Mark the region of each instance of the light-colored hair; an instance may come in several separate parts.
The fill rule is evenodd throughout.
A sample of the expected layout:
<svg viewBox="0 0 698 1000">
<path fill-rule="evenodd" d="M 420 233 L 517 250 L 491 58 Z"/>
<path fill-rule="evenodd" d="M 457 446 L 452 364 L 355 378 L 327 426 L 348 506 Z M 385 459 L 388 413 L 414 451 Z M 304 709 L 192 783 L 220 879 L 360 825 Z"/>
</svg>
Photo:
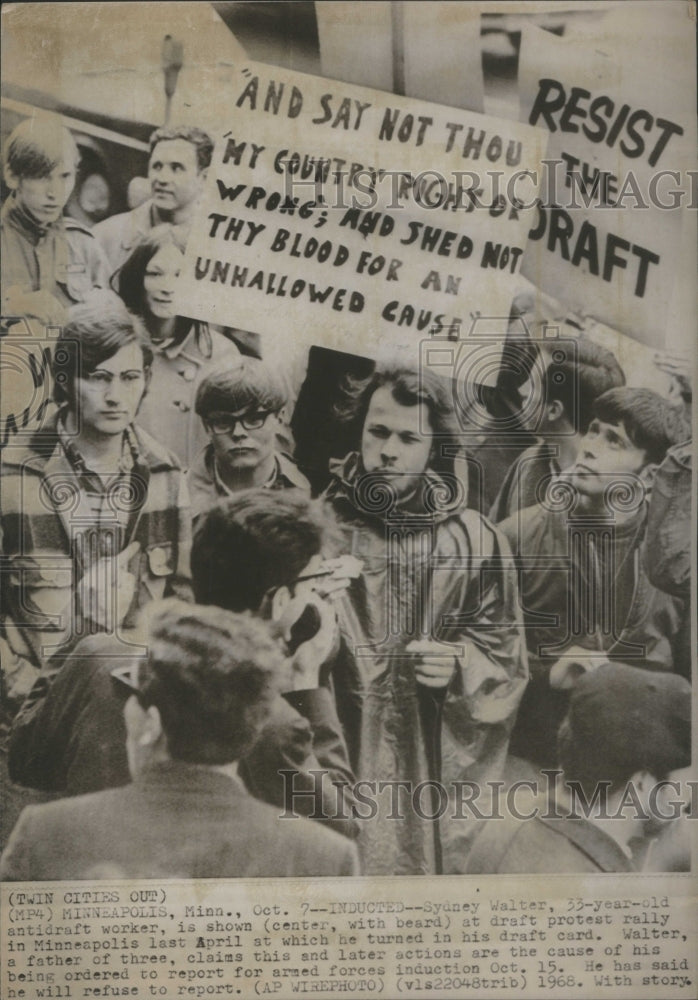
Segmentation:
<svg viewBox="0 0 698 1000">
<path fill-rule="evenodd" d="M 64 127 L 58 117 L 42 116 L 23 120 L 12 132 L 5 143 L 4 152 L 5 177 L 11 187 L 13 178 L 21 179 L 26 178 L 34 179 L 48 176 L 58 164 L 65 161 L 67 154 L 72 153 L 76 168 L 79 160 L 79 152 L 70 131 Z"/>
<path fill-rule="evenodd" d="M 218 411 L 236 411 L 255 407 L 273 413 L 280 411 L 287 403 L 287 393 L 281 379 L 271 367 L 260 359 L 244 356 L 236 366 L 216 369 L 203 379 L 198 388 L 195 403 L 195 411 L 205 422 L 210 413 Z"/>
</svg>

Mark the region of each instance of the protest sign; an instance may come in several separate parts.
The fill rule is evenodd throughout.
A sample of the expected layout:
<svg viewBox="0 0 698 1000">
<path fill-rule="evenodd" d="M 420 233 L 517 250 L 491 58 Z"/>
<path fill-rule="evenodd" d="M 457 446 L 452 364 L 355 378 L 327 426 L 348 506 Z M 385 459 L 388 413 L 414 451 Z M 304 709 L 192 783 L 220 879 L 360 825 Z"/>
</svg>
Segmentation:
<svg viewBox="0 0 698 1000">
<path fill-rule="evenodd" d="M 545 291 L 645 343 L 662 349 L 665 343 L 663 330 L 673 293 L 681 247 L 681 208 L 690 202 L 691 125 L 676 91 L 681 83 L 670 76 L 650 78 L 642 62 L 619 58 L 619 45 L 582 45 L 559 40 L 535 28 L 526 28 L 522 36 L 520 75 L 521 120 L 548 129 L 550 136 L 537 218 L 530 232 L 522 273 Z"/>
<path fill-rule="evenodd" d="M 273 351 L 281 350 L 293 327 L 293 338 L 373 357 L 379 344 L 414 345 L 437 328 L 466 329 L 477 315 L 507 317 L 533 211 L 520 207 L 525 200 L 532 205 L 536 169 L 545 144 L 544 132 L 524 125 L 250 63 L 240 66 L 236 86 L 230 89 L 225 126 L 219 133 L 203 199 L 189 239 L 179 290 L 179 309 L 187 315 L 255 331 L 274 340 Z"/>
<path fill-rule="evenodd" d="M 651 325 L 659 319 L 668 349 L 680 333 L 695 339 L 695 212 L 684 203 L 679 244 L 663 232 L 670 211 L 555 206 L 538 213 L 548 136 L 608 200 L 620 196 L 625 161 L 656 171 L 694 165 L 676 155 L 695 119 L 695 36 L 691 5 L 679 0 L 659 7 L 660 31 L 643 18 L 650 4 L 538 0 L 483 3 L 6 4 L 3 61 L 3 139 L 39 108 L 55 107 L 74 134 L 88 134 L 102 152 L 115 192 L 109 214 L 139 212 L 125 196 L 133 181 L 145 182 L 148 138 L 169 112 L 169 123 L 203 126 L 217 141 L 207 192 L 198 208 L 183 268 L 178 317 L 170 296 L 181 258 L 166 244 L 166 283 L 150 264 L 150 303 L 141 303 L 155 360 L 144 397 L 132 341 L 69 377 L 58 343 L 62 313 L 39 325 L 22 289 L 5 302 L 0 340 L 1 457 L 31 474 L 54 446 L 68 474 L 37 485 L 37 475 L 11 510 L 12 477 L 3 476 L 3 581 L 18 594 L 23 614 L 0 620 L 4 687 L 13 686 L 2 725 L 16 724 L 15 767 L 0 770 L 0 850 L 13 842 L 0 886 L 0 995 L 29 996 L 678 998 L 696 994 L 695 782 L 639 773 L 617 781 L 611 749 L 643 767 L 654 736 L 661 764 L 663 749 L 691 736 L 687 711 L 696 647 L 694 509 L 690 511 L 691 442 L 677 441 L 656 472 L 623 424 L 606 436 L 605 504 L 570 507 L 573 490 L 551 488 L 581 436 L 547 386 L 599 344 L 614 353 L 632 404 L 649 387 L 651 416 L 683 406 L 688 415 L 695 341 L 686 359 L 655 350 Z M 219 785 L 226 804 L 242 782 L 244 767 L 190 763 L 191 781 L 172 781 L 153 822 L 156 785 L 143 795 L 146 823 L 137 831 L 120 701 L 142 671 L 118 670 L 92 634 L 57 677 L 49 660 L 25 709 L 18 712 L 38 668 L 26 661 L 17 628 L 32 630 L 39 612 L 53 627 L 43 649 L 53 652 L 67 576 L 81 594 L 77 562 L 48 546 L 82 532 L 105 543 L 123 537 L 123 522 L 165 534 L 134 555 L 126 543 L 110 577 L 89 573 L 98 612 L 108 603 L 111 579 L 127 589 L 138 564 L 145 599 L 180 575 L 169 572 L 191 520 L 181 506 L 143 508 L 168 492 L 189 464 L 190 481 L 208 474 L 215 512 L 256 502 L 270 566 L 294 578 L 262 596 L 301 615 L 287 634 L 323 689 L 302 686 L 279 700 L 285 712 L 260 741 L 259 778 L 214 841 Z M 569 637 L 594 640 L 585 663 L 575 640 L 560 656 L 573 670 L 602 668 L 596 640 L 613 643 L 627 626 L 661 670 L 641 670 L 656 690 L 671 682 L 682 698 L 677 726 L 652 694 L 641 726 L 631 708 L 599 697 L 595 735 L 569 757 L 571 770 L 539 769 L 534 742 L 504 745 L 519 720 L 550 718 L 513 705 L 525 683 L 525 657 L 507 674 L 516 632 L 536 656 L 538 624 L 555 617 Z M 147 436 L 147 409 L 166 426 L 205 428 L 196 412 L 194 364 L 207 363 L 220 332 L 185 317 L 208 318 L 223 325 L 244 354 L 220 370 L 231 382 L 198 468 Z M 215 520 L 198 563 L 198 584 L 213 585 L 224 603 L 237 586 L 251 609 L 244 621 L 254 629 L 261 559 L 253 551 L 229 554 L 234 522 Z M 529 478 L 561 534 L 542 529 L 535 553 L 489 516 L 510 471 L 521 458 L 535 470 Z M 378 365 L 400 346 L 406 366 L 449 380 L 446 404 L 388 390 L 387 423 L 370 424 L 358 393 Z M 287 486 L 323 497 L 298 523 L 365 568 L 344 593 L 339 558 L 292 567 L 296 514 L 286 520 L 289 541 L 271 529 L 288 507 L 305 511 L 305 502 Z M 362 878 L 327 876 L 324 850 L 298 865 L 296 845 L 359 835 Z M 334 836 L 297 806 L 325 805 L 297 784 L 293 767 L 321 779 L 347 756 L 355 769 L 332 785 Z M 104 400 L 113 460 L 73 433 L 67 389 L 75 400 Z M 398 490 L 404 473 L 393 450 L 372 475 L 364 432 L 421 460 L 424 488 Z M 215 437 L 240 465 L 262 471 L 260 490 L 237 493 L 210 462 Z M 519 121 L 518 43 L 524 21 L 565 33 L 533 32 L 524 39 L 521 72 L 531 72 L 529 116 L 546 78 L 537 122 Z M 282 368 L 287 404 L 276 414 L 248 373 Z M 336 609 L 337 647 L 307 637 L 325 598 Z M 154 729 L 138 730 L 129 745 L 145 766 L 166 748 Z M 134 417 L 142 454 L 132 448 L 133 434 L 123 435 L 118 398 L 144 402 Z M 679 277 L 663 313 L 655 298 L 656 278 Z M 616 376 L 598 353 L 589 378 L 597 388 Z M 105 309 L 87 329 L 102 334 L 109 309 L 104 288 L 87 289 Z M 53 389 L 63 383 L 63 436 L 57 441 Z M 250 847 L 226 851 L 236 826 L 251 830 Z M 214 726 L 193 716 L 192 743 L 216 734 Z M 177 237 L 190 220 L 151 211 L 148 223 L 177 223 Z M 180 663 L 188 667 L 204 647 L 197 630 Z M 599 772 L 582 785 L 571 766 L 598 762 Z M 272 475 L 243 439 L 268 445 Z M 254 396 L 237 406 L 238 371 Z M 532 435 L 550 430 L 553 445 L 542 453 Z M 678 408 L 666 434 L 687 433 Z M 657 195 L 668 202 L 673 178 L 664 174 Z M 575 377 L 563 382 L 573 403 L 581 401 Z M 498 355 L 510 311 L 509 348 Z M 264 825 L 252 826 L 256 809 L 268 809 Z M 544 596 L 535 608 L 527 576 Z"/>
</svg>

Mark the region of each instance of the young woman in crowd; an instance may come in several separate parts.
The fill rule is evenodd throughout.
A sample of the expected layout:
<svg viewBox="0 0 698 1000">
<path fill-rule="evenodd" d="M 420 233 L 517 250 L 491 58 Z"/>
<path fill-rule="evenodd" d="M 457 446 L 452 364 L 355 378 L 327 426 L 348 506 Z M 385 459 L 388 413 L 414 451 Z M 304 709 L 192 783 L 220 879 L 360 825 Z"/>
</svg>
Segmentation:
<svg viewBox="0 0 698 1000">
<path fill-rule="evenodd" d="M 149 334 L 154 357 L 150 390 L 141 407 L 139 421 L 158 441 L 176 454 L 186 467 L 190 466 L 195 456 L 208 442 L 206 431 L 193 410 L 196 391 L 203 377 L 214 368 L 236 366 L 240 357 L 237 347 L 220 332 L 203 322 L 176 315 L 174 301 L 176 282 L 183 262 L 184 240 L 182 231 L 176 226 L 163 225 L 153 228 L 135 248 L 112 280 L 116 290 L 130 311 L 142 319 Z"/>
</svg>

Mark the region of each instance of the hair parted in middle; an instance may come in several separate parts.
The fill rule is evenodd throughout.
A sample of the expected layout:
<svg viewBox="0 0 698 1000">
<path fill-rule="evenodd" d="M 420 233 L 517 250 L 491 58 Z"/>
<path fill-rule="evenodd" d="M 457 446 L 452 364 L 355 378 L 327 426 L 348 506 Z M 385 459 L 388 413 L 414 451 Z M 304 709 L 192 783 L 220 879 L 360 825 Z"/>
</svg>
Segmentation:
<svg viewBox="0 0 698 1000">
<path fill-rule="evenodd" d="M 144 369 L 148 381 L 153 358 L 153 353 L 147 333 L 141 321 L 129 312 L 117 295 L 107 290 L 92 293 L 88 300 L 69 308 L 67 322 L 61 329 L 52 358 L 53 393 L 56 404 L 72 403 L 74 379 L 92 372 L 122 348 L 132 343 L 137 344 L 142 350 Z"/>
<path fill-rule="evenodd" d="M 135 246 L 130 255 L 116 273 L 112 276 L 111 285 L 130 311 L 142 318 L 147 319 L 147 313 L 144 284 L 147 267 L 150 262 L 162 248 L 171 245 L 175 246 L 183 256 L 186 243 L 186 231 L 180 226 L 164 223 L 150 229 Z"/>
</svg>

